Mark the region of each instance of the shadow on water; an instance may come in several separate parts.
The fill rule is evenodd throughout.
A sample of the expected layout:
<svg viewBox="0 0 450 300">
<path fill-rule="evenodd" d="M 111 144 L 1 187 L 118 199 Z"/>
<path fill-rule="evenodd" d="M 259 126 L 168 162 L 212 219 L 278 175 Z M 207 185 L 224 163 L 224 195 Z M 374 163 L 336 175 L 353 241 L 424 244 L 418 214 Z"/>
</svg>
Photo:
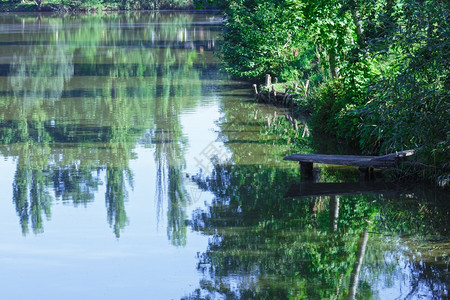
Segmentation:
<svg viewBox="0 0 450 300">
<path fill-rule="evenodd" d="M 257 165 L 241 165 L 217 164 L 209 177 L 194 179 L 200 189 L 213 193 L 214 199 L 209 209 L 196 211 L 189 225 L 192 229 L 210 237 L 208 248 L 198 256 L 198 269 L 204 276 L 199 288 L 184 299 L 224 298 L 229 299 L 359 299 L 385 298 L 380 291 L 394 287 L 397 297 L 420 297 L 425 294 L 430 299 L 440 299 L 449 293 L 448 268 L 450 261 L 448 256 L 450 212 L 448 192 L 419 186 L 405 187 L 381 183 L 363 184 L 355 182 L 339 183 L 330 182 L 347 181 L 349 176 L 346 170 L 323 172 L 320 183 L 299 183 L 298 175 L 295 171 Z M 406 275 L 410 280 L 403 280 Z"/>
</svg>

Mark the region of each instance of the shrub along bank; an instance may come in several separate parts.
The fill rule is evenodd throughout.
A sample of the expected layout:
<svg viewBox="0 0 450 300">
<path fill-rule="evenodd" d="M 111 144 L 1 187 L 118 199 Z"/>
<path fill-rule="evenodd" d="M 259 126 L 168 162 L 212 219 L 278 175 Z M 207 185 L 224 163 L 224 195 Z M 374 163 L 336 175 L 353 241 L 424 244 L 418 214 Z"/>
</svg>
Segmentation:
<svg viewBox="0 0 450 300">
<path fill-rule="evenodd" d="M 423 1 L 391 0 L 313 0 L 227 0 L 222 3 L 226 19 L 221 54 L 226 70 L 235 76 L 261 81 L 266 73 L 285 81 L 299 82 L 309 80 L 310 86 L 307 101 L 298 101 L 302 107 L 311 111 L 313 131 L 333 136 L 342 142 L 355 144 L 365 154 L 385 154 L 408 149 L 417 149 L 416 164 L 404 170 L 403 174 L 434 180 L 441 185 L 448 184 L 450 164 L 449 139 L 450 135 L 449 102 L 449 30 L 448 26 L 449 2 L 441 0 Z"/>
</svg>

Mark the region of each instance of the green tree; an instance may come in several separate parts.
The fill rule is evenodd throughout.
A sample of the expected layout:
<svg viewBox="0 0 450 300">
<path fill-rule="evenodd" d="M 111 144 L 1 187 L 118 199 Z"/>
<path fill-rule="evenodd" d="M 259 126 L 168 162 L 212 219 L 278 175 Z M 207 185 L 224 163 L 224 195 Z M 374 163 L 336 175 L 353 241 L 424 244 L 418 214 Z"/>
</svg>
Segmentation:
<svg viewBox="0 0 450 300">
<path fill-rule="evenodd" d="M 403 171 L 448 182 L 449 158 L 448 78 L 449 30 L 447 24 L 449 5 L 446 1 L 434 0 L 414 2 L 401 0 L 391 1 L 368 1 L 346 0 L 324 1 L 294 0 L 284 1 L 226 1 L 225 13 L 224 38 L 221 53 L 226 68 L 231 74 L 243 77 L 261 79 L 264 73 L 269 73 L 287 80 L 286 73 L 291 74 L 293 79 L 311 79 L 312 87 L 309 98 L 314 132 L 333 136 L 345 144 L 351 143 L 362 151 L 372 154 L 385 154 L 412 148 L 418 150 L 419 168 Z"/>
<path fill-rule="evenodd" d="M 434 177 L 447 174 L 449 169 L 449 139 L 450 125 L 448 112 L 449 108 L 449 77 L 448 58 L 450 51 L 448 40 L 449 31 L 446 25 L 450 6 L 446 1 L 432 1 L 410 2 L 396 2 L 396 6 L 392 7 L 386 17 L 382 18 L 374 29 L 380 37 L 372 46 L 374 52 L 386 59 L 390 63 L 383 68 L 382 77 L 372 85 L 369 95 L 373 101 L 367 104 L 360 113 L 362 120 L 359 132 L 363 149 L 368 150 L 377 146 L 380 152 L 385 153 L 403 149 L 414 148 L 419 150 L 419 159 L 424 165 L 429 166 L 428 176 Z"/>
<path fill-rule="evenodd" d="M 238 1 L 227 1 L 227 6 L 224 11 L 225 17 L 224 31 L 223 35 L 224 39 L 221 49 L 221 56 L 225 63 L 225 69 L 232 74 L 241 77 L 261 79 L 266 73 L 280 76 L 284 74 L 287 79 L 298 79 L 299 75 L 289 76 L 288 72 L 299 72 L 293 67 L 303 63 L 302 58 L 303 51 L 311 50 L 302 37 L 304 32 L 299 21 L 298 12 L 294 6 L 290 5 L 288 1 L 255 1 L 240 0 Z"/>
</svg>

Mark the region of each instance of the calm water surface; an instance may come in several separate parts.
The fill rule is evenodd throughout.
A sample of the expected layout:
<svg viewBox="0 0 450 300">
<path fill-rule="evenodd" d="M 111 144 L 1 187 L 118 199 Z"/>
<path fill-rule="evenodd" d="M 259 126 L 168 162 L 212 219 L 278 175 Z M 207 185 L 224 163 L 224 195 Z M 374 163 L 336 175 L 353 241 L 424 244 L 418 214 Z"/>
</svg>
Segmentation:
<svg viewBox="0 0 450 300">
<path fill-rule="evenodd" d="M 282 156 L 292 151 L 284 140 L 275 139 L 271 133 L 282 131 L 283 117 L 276 119 L 268 130 L 266 123 L 275 108 L 253 104 L 247 84 L 230 80 L 221 73 L 215 56 L 221 19 L 218 15 L 162 12 L 79 16 L 0 14 L 0 287 L 2 299 L 374 299 L 441 299 L 449 297 L 449 194 L 429 187 L 358 183 L 358 175 L 351 169 L 329 167 L 318 169 L 315 182 L 301 182 L 296 165 L 282 161 Z M 315 151 L 305 145 L 304 152 Z"/>
</svg>

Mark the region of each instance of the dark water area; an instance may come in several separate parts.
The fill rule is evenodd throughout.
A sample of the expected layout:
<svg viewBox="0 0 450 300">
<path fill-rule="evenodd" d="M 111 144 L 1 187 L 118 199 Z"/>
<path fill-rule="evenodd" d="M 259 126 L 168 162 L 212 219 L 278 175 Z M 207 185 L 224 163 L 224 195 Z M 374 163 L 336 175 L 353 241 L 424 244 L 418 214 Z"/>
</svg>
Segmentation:
<svg viewBox="0 0 450 300">
<path fill-rule="evenodd" d="M 254 103 L 249 83 L 232 80 L 220 71 L 219 62 L 214 53 L 218 48 L 222 17 L 212 14 L 179 12 L 135 13 L 91 15 L 0 14 L 0 286 L 2 299 L 443 299 L 449 298 L 450 192 L 429 186 L 389 183 L 380 178 L 373 182 L 360 182 L 358 170 L 323 165 L 316 169 L 315 181 L 302 181 L 297 164 L 281 160 L 293 151 L 290 143 L 276 137 L 277 129 L 268 129 L 267 122 L 276 113 L 282 120 L 286 110 Z M 315 150 L 306 143 L 299 151 L 312 154 Z"/>
</svg>

